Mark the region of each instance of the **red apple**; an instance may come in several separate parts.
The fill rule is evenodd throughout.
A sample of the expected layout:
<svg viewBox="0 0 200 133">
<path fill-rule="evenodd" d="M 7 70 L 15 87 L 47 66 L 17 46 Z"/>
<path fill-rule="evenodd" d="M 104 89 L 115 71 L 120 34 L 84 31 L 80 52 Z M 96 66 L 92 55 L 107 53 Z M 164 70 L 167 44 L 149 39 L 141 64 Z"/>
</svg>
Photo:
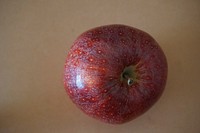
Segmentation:
<svg viewBox="0 0 200 133">
<path fill-rule="evenodd" d="M 108 123 L 117 124 L 123 123 L 131 120 L 142 114 L 150 108 L 160 97 L 165 87 L 167 76 L 167 63 L 165 55 L 158 44 L 150 35 L 145 32 L 135 28 L 123 25 L 107 25 L 92 29 L 83 33 L 77 38 L 72 46 L 66 59 L 64 75 L 64 84 L 67 92 L 72 101 L 84 112 L 90 116 Z"/>
</svg>

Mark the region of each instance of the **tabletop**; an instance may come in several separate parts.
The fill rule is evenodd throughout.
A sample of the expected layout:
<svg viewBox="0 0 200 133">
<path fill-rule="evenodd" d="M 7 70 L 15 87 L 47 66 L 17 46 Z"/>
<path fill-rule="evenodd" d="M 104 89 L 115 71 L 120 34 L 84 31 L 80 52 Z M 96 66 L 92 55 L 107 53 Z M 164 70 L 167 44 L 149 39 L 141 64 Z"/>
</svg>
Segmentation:
<svg viewBox="0 0 200 133">
<path fill-rule="evenodd" d="M 0 132 L 3 133 L 90 133 L 186 133 L 200 133 L 200 97 L 200 85 L 199 80 L 200 68 L 200 1 L 196 0 L 124 0 L 126 1 L 118 0 L 51 0 L 1 0 L 0 3 Z M 74 105 L 65 92 L 63 82 L 63 75 L 65 59 L 73 42 L 82 32 L 95 27 L 110 24 L 124 24 L 144 30 L 153 36 L 160 45 L 166 55 L 169 69 L 167 82 L 165 90 L 158 102 L 149 110 L 144 114 L 136 119 L 127 123 L 119 125 L 113 125 L 104 123 L 87 116 L 83 113 Z"/>
</svg>

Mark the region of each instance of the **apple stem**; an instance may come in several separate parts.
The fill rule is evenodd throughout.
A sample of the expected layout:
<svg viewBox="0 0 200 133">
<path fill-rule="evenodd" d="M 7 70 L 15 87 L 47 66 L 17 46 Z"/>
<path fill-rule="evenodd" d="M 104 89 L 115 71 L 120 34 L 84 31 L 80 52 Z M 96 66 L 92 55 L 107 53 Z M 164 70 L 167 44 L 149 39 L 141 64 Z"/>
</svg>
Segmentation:
<svg viewBox="0 0 200 133">
<path fill-rule="evenodd" d="M 134 82 L 133 78 L 130 78 L 128 74 L 124 73 L 123 76 L 123 78 L 127 80 L 127 83 L 129 86 L 133 84 Z"/>
<path fill-rule="evenodd" d="M 134 82 L 132 78 L 129 78 L 127 82 L 129 86 L 133 84 L 133 82 Z"/>
</svg>

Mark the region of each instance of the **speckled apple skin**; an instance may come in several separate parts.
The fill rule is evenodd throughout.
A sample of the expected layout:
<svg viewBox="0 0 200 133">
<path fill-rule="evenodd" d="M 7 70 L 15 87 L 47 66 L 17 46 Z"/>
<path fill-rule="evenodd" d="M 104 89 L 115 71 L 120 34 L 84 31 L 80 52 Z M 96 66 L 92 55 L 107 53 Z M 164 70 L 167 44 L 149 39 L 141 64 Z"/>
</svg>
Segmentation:
<svg viewBox="0 0 200 133">
<path fill-rule="evenodd" d="M 121 25 L 107 25 L 92 29 L 83 33 L 76 39 L 67 56 L 65 64 L 64 81 L 65 88 L 72 101 L 84 112 L 90 116 L 108 123 L 117 124 L 123 123 L 132 120 L 145 112 L 159 99 L 165 87 L 167 76 L 167 63 L 166 58 L 162 50 L 158 44 L 150 35 L 143 31 L 129 26 Z M 120 80 L 120 76 L 125 67 L 129 66 L 132 65 L 136 68 L 137 82 L 135 82 L 130 86 L 123 84 Z"/>
</svg>

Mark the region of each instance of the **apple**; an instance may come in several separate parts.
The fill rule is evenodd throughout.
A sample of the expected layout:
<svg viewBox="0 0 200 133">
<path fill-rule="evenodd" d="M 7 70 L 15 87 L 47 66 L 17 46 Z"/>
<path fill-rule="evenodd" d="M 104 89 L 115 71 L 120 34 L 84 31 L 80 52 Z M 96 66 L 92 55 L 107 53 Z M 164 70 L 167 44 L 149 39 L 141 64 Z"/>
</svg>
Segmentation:
<svg viewBox="0 0 200 133">
<path fill-rule="evenodd" d="M 163 51 L 156 41 L 147 33 L 139 29 L 124 25 L 119 25 L 107 25 L 91 29 L 81 34 L 74 42 L 66 58 L 64 74 L 64 82 L 65 88 L 70 98 L 83 112 L 92 117 L 111 124 L 119 124 L 127 122 L 136 118 L 148 110 L 160 97 L 166 85 L 167 73 L 167 62 Z"/>
</svg>

